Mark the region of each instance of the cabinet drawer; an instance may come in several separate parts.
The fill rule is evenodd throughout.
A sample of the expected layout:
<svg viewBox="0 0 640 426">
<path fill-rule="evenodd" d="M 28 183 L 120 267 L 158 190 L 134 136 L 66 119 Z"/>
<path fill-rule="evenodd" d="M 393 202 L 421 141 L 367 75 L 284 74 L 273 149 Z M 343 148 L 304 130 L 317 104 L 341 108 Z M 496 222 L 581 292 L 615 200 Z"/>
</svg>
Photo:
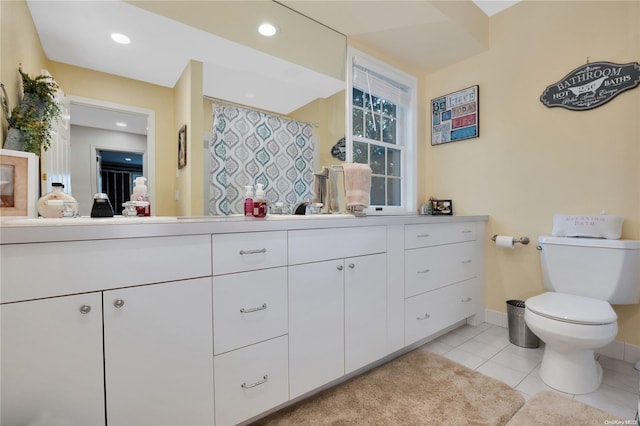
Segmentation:
<svg viewBox="0 0 640 426">
<path fill-rule="evenodd" d="M 288 326 L 287 303 L 287 271 L 285 267 L 218 276 L 213 278 L 213 290 L 214 354 L 218 354 L 286 334 Z"/>
<path fill-rule="evenodd" d="M 102 290 L 121 287 L 202 277 L 211 275 L 211 235 L 206 235 L 181 236 L 122 239 L 2 245 L 1 289 L 0 295 L 2 303 Z"/>
<path fill-rule="evenodd" d="M 476 313 L 480 298 L 477 280 L 476 278 L 458 283 L 436 290 L 415 296 L 405 301 L 405 346 L 427 337 Z"/>
<path fill-rule="evenodd" d="M 302 230 L 289 231 L 289 265 L 358 256 L 386 252 L 386 226 L 373 226 L 369 227 Z"/>
<path fill-rule="evenodd" d="M 287 235 L 285 230 L 275 232 L 262 232 L 214 235 L 212 239 L 213 269 L 213 274 L 216 275 L 276 267 L 285 266 L 287 261 Z"/>
<path fill-rule="evenodd" d="M 476 254 L 475 243 L 468 242 L 439 246 L 414 249 L 405 251 L 405 297 L 410 297 L 454 283 L 475 277 L 478 270 L 478 258 Z"/>
<path fill-rule="evenodd" d="M 468 241 L 474 241 L 476 238 L 476 222 L 461 222 L 459 223 L 445 223 L 431 224 L 405 225 L 405 248 L 410 249 L 452 243 Z"/>
<path fill-rule="evenodd" d="M 278 338 L 246 347 L 214 357 L 215 387 L 215 424 L 224 426 L 237 424 L 260 413 L 288 401 L 288 340 L 286 335 Z"/>
</svg>

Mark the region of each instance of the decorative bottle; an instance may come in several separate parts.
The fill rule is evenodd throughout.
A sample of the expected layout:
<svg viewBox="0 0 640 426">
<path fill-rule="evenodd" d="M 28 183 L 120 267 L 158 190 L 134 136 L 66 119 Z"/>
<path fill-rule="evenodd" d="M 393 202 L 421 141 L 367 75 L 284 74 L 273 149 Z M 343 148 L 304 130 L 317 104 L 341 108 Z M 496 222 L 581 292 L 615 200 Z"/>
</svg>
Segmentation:
<svg viewBox="0 0 640 426">
<path fill-rule="evenodd" d="M 252 216 L 253 214 L 253 189 L 251 185 L 247 185 L 245 188 L 246 190 L 245 194 L 244 209 L 244 215 L 247 216 Z"/>
<path fill-rule="evenodd" d="M 261 217 L 266 217 L 267 209 L 267 202 L 265 197 L 265 193 L 263 189 L 263 184 L 259 183 L 256 186 L 255 198 L 253 200 L 253 216 L 263 218 Z"/>
<path fill-rule="evenodd" d="M 46 218 L 72 217 L 77 215 L 78 209 L 78 204 L 76 199 L 70 195 L 63 192 L 64 184 L 55 182 L 52 185 L 52 191 L 40 197 L 37 203 L 37 210 L 40 215 Z"/>
<path fill-rule="evenodd" d="M 146 183 L 146 178 L 141 176 L 135 179 L 135 185 L 131 197 L 131 201 L 135 202 L 137 214 L 137 216 L 151 216 L 151 211 L 148 193 Z"/>
</svg>

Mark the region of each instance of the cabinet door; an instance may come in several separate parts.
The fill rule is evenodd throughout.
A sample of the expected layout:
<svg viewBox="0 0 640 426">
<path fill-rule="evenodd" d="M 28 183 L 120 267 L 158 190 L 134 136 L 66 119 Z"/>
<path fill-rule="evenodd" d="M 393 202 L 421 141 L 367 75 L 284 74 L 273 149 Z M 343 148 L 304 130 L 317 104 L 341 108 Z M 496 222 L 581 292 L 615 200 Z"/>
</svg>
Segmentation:
<svg viewBox="0 0 640 426">
<path fill-rule="evenodd" d="M 101 293 L 92 293 L 72 296 L 0 305 L 1 327 L 0 357 L 1 361 L 1 425 L 47 424 L 105 425 L 102 338 Z"/>
<path fill-rule="evenodd" d="M 343 288 L 344 260 L 335 260 L 288 267 L 289 293 L 289 347 L 290 377 L 290 397 L 294 398 L 344 375 L 344 301 Z"/>
<path fill-rule="evenodd" d="M 214 420 L 213 392 L 212 291 L 211 277 L 109 291 L 104 293 L 105 375 L 108 426 L 131 425 L 212 425 Z"/>
<path fill-rule="evenodd" d="M 349 373 L 387 355 L 386 349 L 387 335 L 387 290 L 386 253 L 345 259 L 345 370 Z"/>
</svg>

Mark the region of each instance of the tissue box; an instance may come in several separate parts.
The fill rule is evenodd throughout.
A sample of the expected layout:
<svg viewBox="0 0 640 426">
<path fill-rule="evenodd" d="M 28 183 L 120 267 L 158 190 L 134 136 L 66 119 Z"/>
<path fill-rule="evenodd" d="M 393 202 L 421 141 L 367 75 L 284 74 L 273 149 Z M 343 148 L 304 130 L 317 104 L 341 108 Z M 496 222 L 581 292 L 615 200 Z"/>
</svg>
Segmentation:
<svg viewBox="0 0 640 426">
<path fill-rule="evenodd" d="M 622 217 L 613 215 L 571 215 L 555 214 L 553 220 L 553 226 L 552 235 L 560 237 L 584 237 L 614 239 L 620 239 L 622 231 L 622 227 L 624 219 Z"/>
</svg>

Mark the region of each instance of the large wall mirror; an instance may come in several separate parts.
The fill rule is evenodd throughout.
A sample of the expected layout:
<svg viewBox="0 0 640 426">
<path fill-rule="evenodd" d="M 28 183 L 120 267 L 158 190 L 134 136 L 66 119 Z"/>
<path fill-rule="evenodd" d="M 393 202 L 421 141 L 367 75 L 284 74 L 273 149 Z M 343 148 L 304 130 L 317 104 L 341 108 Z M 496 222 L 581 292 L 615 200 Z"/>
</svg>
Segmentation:
<svg viewBox="0 0 640 426">
<path fill-rule="evenodd" d="M 191 59 L 203 63 L 204 99 L 214 99 L 242 105 L 314 123 L 317 134 L 317 149 L 321 164 L 328 165 L 335 162 L 331 157 L 331 147 L 344 136 L 345 126 L 344 80 L 347 37 L 296 12 L 295 2 L 251 1 L 175 1 L 45 2 L 27 0 L 28 5 L 44 50 L 50 60 L 143 81 L 172 88 Z M 117 162 L 117 152 L 127 152 L 123 140 L 136 139 L 132 153 L 143 155 L 135 159 L 144 163 L 144 174 L 151 177 L 149 187 L 160 192 L 152 178 L 159 173 L 174 173 L 168 170 L 155 170 L 157 163 L 153 160 L 165 147 L 155 143 L 156 136 L 140 131 L 137 137 L 119 135 L 111 154 L 109 148 L 109 132 L 119 132 L 99 123 L 103 114 L 113 126 L 113 114 L 129 114 L 138 121 L 146 121 L 144 110 L 121 103 L 81 97 L 71 97 L 72 150 L 75 143 L 74 134 L 95 142 L 81 155 L 71 155 L 72 161 L 93 163 L 96 149 L 105 151 L 103 156 Z M 75 185 L 73 193 L 83 206 L 90 208 L 94 186 L 96 166 L 72 165 L 72 180 L 87 183 Z M 124 32 L 130 30 L 133 48 L 124 51 L 114 49 L 111 40 L 98 39 L 101 30 L 113 32 L 114 28 Z M 278 31 L 275 37 L 265 38 L 257 34 L 256 25 L 264 21 L 274 22 Z M 205 106 L 205 130 L 211 130 L 211 110 Z M 202 141 L 191 141 L 195 150 L 204 148 Z M 91 174 L 81 177 L 73 175 L 74 171 Z M 87 129 L 100 129 L 91 134 L 87 134 Z M 139 143 L 148 145 L 144 150 Z"/>
</svg>

